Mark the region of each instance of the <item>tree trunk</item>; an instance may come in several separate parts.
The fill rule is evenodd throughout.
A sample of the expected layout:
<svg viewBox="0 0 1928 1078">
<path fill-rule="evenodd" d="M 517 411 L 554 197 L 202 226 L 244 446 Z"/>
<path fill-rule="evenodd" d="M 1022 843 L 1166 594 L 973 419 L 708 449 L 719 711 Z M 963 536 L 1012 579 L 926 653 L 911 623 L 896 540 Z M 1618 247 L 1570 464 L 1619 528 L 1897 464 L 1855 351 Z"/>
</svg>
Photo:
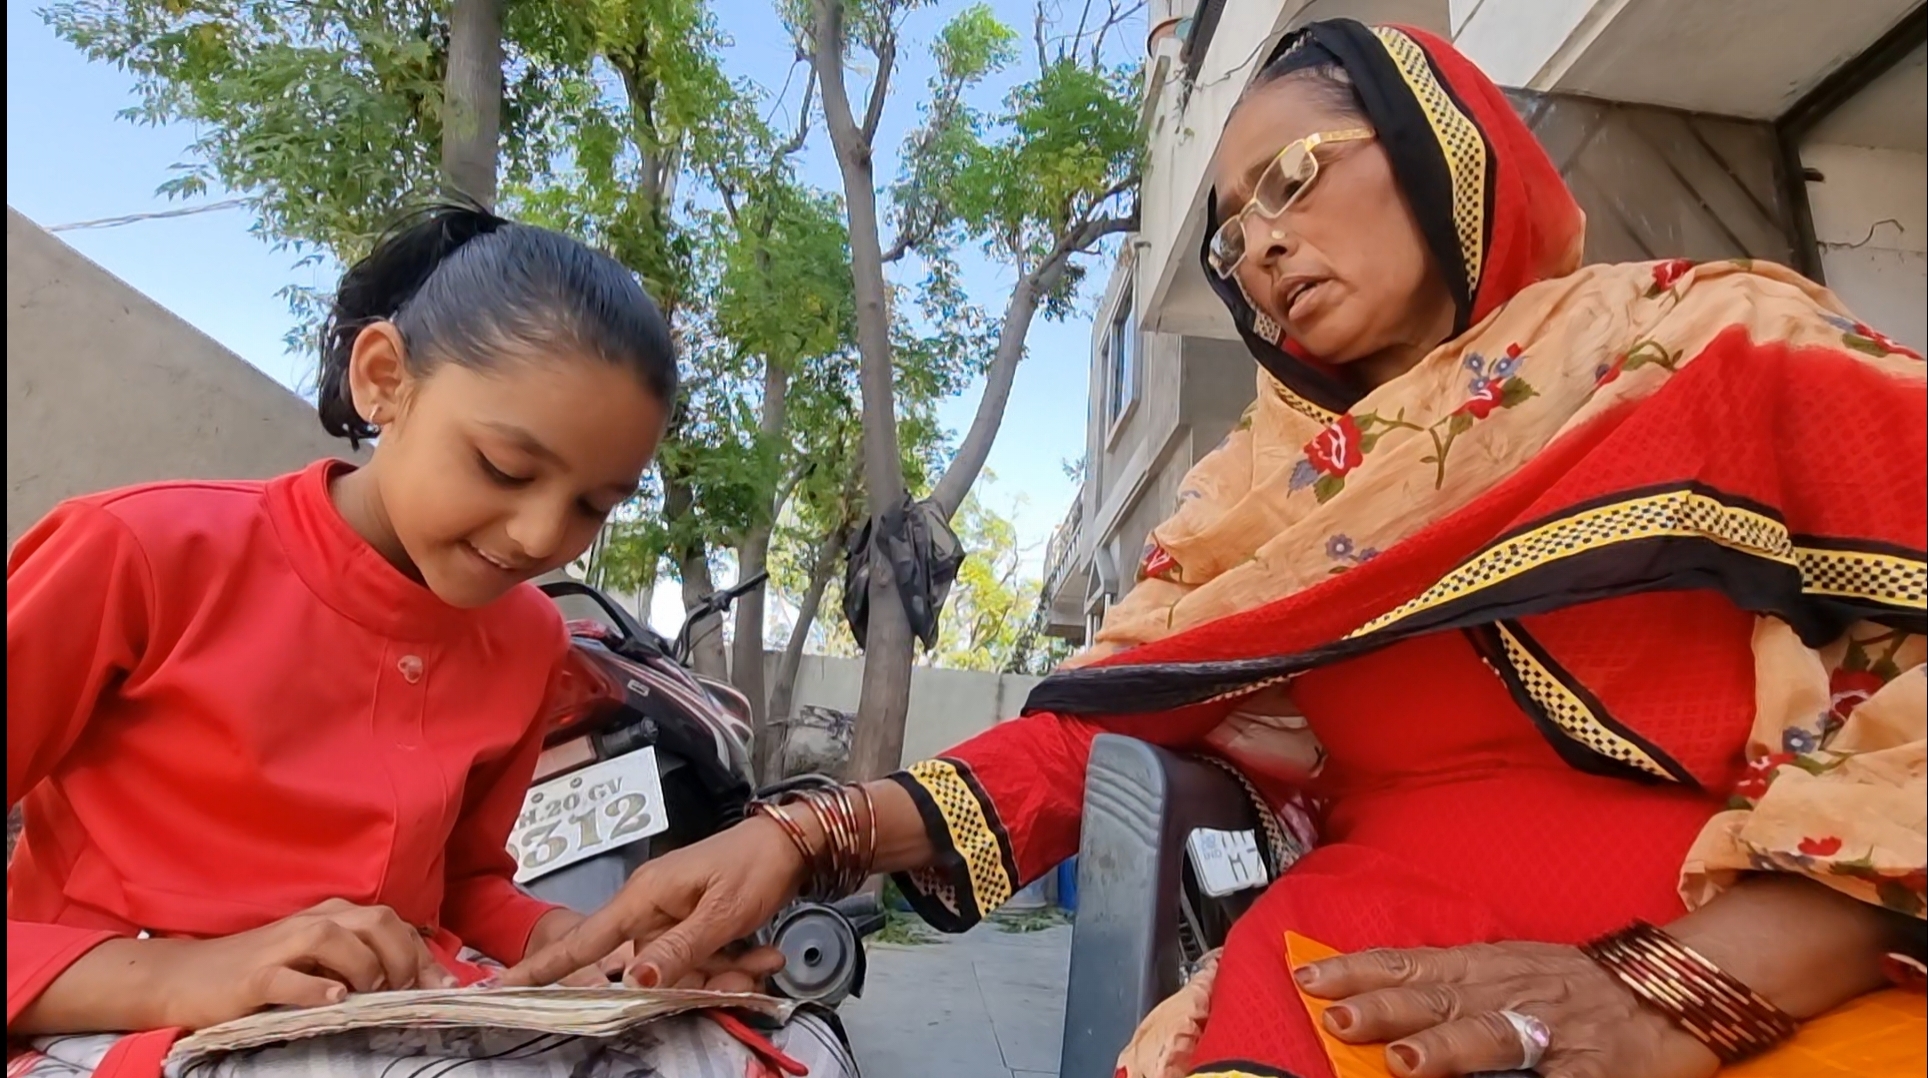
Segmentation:
<svg viewBox="0 0 1928 1078">
<path fill-rule="evenodd" d="M 1037 276 L 1028 275 L 1020 281 L 1008 302 L 993 359 L 986 373 L 986 381 L 974 419 L 958 449 L 933 490 L 931 497 L 947 519 L 954 515 L 983 468 L 1001 424 L 1041 290 Z"/>
<path fill-rule="evenodd" d="M 764 672 L 764 630 L 769 590 L 767 585 L 737 600 L 731 669 L 732 683 L 749 698 L 753 713 L 753 729 L 761 730 L 768 712 Z M 759 419 L 759 439 L 768 442 L 781 436 L 786 420 L 789 373 L 779 362 L 766 358 L 761 413 Z M 738 580 L 745 580 L 766 569 L 772 533 L 785 497 L 783 484 L 772 495 L 763 520 L 752 530 L 738 549 Z"/>
<path fill-rule="evenodd" d="M 723 621 L 721 615 L 711 614 L 704 617 L 691 628 L 690 666 L 698 673 L 719 680 L 728 680 L 728 658 L 722 633 Z M 685 611 L 690 610 L 715 590 L 704 549 L 697 545 L 679 556 L 678 564 L 682 585 L 682 595 Z"/>
<path fill-rule="evenodd" d="M 864 474 L 874 521 L 902 504 L 904 484 L 894 409 L 893 358 L 889 337 L 889 314 L 880 240 L 872 147 L 852 111 L 844 71 L 845 35 L 842 0 L 817 0 L 813 61 L 845 191 L 857 325 L 862 396 Z M 899 767 L 908 707 L 914 641 L 892 569 L 873 542 L 863 680 L 850 777 L 875 778 Z M 889 72 L 879 69 L 877 80 L 887 80 Z"/>
<path fill-rule="evenodd" d="M 783 728 L 775 724 L 794 718 L 794 695 L 801 659 L 828 583 L 835 572 L 839 555 L 847 538 L 847 531 L 840 528 L 828 535 L 814 558 L 806 590 L 800 601 L 795 621 L 780 660 L 771 690 L 765 726 L 766 734 L 757 740 L 757 773 L 764 782 L 774 781 L 782 761 L 776 756 L 781 739 L 777 732 Z"/>
<path fill-rule="evenodd" d="M 503 89 L 502 0 L 454 0 L 450 14 L 450 39 L 443 114 L 442 166 L 446 182 L 455 193 L 470 198 L 492 211 L 497 197 L 497 162 Z"/>
<path fill-rule="evenodd" d="M 692 645 L 689 661 L 695 672 L 717 679 L 728 679 L 728 662 L 721 631 L 723 619 L 713 613 L 690 627 Z M 685 611 L 693 609 L 701 600 L 715 590 L 705 550 L 701 544 L 694 544 L 675 553 Z M 694 493 L 679 477 L 664 472 L 665 517 L 671 520 L 679 519 L 691 513 Z"/>
<path fill-rule="evenodd" d="M 998 432 L 1040 298 L 1058 287 L 1073 255 L 1110 234 L 1136 229 L 1139 217 L 1135 211 L 1124 217 L 1104 217 L 1084 222 L 1063 235 L 1037 267 L 1023 277 L 1009 299 L 979 405 L 963 441 L 932 492 L 931 499 L 948 518 L 954 515 L 981 471 Z"/>
</svg>

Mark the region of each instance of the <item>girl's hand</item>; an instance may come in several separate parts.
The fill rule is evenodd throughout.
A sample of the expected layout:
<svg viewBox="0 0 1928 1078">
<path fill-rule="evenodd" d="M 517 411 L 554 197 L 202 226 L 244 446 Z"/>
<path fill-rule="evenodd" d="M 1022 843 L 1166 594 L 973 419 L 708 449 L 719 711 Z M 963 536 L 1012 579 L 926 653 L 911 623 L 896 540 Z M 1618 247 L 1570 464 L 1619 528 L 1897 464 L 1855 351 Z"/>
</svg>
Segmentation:
<svg viewBox="0 0 1928 1078">
<path fill-rule="evenodd" d="M 1517 1032 L 1498 1012 L 1510 1010 L 1541 1019 L 1551 1031 L 1551 1044 L 1536 1071 L 1547 1078 L 1615 1078 L 1626 1074 L 1651 1078 L 1706 1078 L 1719 1068 L 1715 1055 L 1666 1017 L 1644 1007 L 1623 986 L 1574 947 L 1536 943 L 1500 943 L 1444 949 L 1373 950 L 1310 964 L 1295 972 L 1300 984 L 1312 996 L 1341 1001 L 1326 1011 L 1323 1021 L 1328 1032 L 1350 1044 L 1385 1043 L 1390 1071 L 1401 1078 L 1444 1078 L 1520 1068 L 1524 1054 Z"/>
<path fill-rule="evenodd" d="M 765 924 L 801 887 L 805 871 L 804 859 L 778 825 L 766 818 L 754 817 L 708 839 L 643 864 L 607 905 L 554 942 L 532 953 L 503 976 L 504 985 L 537 985 L 555 982 L 602 959 L 625 942 L 634 941 L 638 947 L 624 980 L 644 988 L 690 984 L 693 973 L 713 985 L 726 973 L 766 974 L 782 967 L 781 955 L 765 947 L 734 957 L 719 957 L 728 946 Z M 722 984 L 733 987 L 740 983 L 732 977 Z"/>
<path fill-rule="evenodd" d="M 416 929 L 386 907 L 363 907 L 333 898 L 303 912 L 253 930 L 218 939 L 124 939 L 101 944 L 77 960 L 9 1027 L 9 1035 L 120 1031 L 173 1027 L 195 1030 L 239 1018 L 271 1006 L 316 1006 L 340 1002 L 348 993 L 419 987 L 452 988 L 457 982 L 435 959 Z"/>
</svg>

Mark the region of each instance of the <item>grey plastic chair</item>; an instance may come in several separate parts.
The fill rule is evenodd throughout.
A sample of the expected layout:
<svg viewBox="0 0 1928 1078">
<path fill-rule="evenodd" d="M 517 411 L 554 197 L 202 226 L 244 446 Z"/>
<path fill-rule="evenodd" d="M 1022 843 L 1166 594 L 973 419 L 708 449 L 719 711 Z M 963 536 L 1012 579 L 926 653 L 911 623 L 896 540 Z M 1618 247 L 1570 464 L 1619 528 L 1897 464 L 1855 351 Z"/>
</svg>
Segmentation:
<svg viewBox="0 0 1928 1078">
<path fill-rule="evenodd" d="M 1124 736 L 1105 734 L 1096 737 L 1088 764 L 1078 867 L 1079 905 L 1074 925 L 1059 1078 L 1111 1078 L 1118 1055 L 1145 1014 L 1180 986 L 1185 970 L 1188 932 L 1203 937 L 1192 942 L 1194 952 L 1221 945 L 1223 927 L 1250 905 L 1257 891 L 1207 903 L 1209 909 L 1193 908 L 1186 899 L 1186 837 L 1196 828 L 1239 830 L 1256 826 L 1255 808 L 1237 781 L 1224 770 Z M 1494 1072 L 1484 1078 L 1534 1078 L 1525 1071 Z"/>
<path fill-rule="evenodd" d="M 1223 770 L 1128 737 L 1106 734 L 1096 737 L 1088 764 L 1078 865 L 1079 906 L 1074 925 L 1059 1078 L 1111 1078 L 1118 1054 L 1148 1010 L 1181 986 L 1185 959 L 1181 929 L 1186 837 L 1196 828 L 1237 830 L 1255 827 L 1254 808 L 1237 782 Z"/>
</svg>

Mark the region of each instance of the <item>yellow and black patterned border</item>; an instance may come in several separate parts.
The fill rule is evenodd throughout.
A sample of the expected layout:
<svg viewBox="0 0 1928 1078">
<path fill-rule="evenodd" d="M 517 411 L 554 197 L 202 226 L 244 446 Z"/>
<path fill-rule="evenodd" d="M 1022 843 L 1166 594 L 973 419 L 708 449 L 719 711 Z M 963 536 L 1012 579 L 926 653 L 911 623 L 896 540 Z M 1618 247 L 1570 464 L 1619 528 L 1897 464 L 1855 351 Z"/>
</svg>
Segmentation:
<svg viewBox="0 0 1928 1078">
<path fill-rule="evenodd" d="M 1738 504 L 1697 488 L 1683 486 L 1591 507 L 1499 540 L 1453 570 L 1421 594 L 1352 631 L 1349 640 L 1379 634 L 1425 614 L 1567 560 L 1636 541 L 1674 538 L 1710 541 L 1722 547 L 1800 571 L 1803 559 L 1783 522 L 1764 511 Z M 1815 573 L 1825 573 L 1829 596 L 1920 610 L 1927 567 L 1918 559 L 1871 555 L 1859 566 L 1842 552 L 1830 552 L 1826 559 L 1816 559 Z"/>
<path fill-rule="evenodd" d="M 1691 489 L 1675 489 L 1599 506 L 1559 518 L 1498 541 L 1448 573 L 1423 593 L 1352 631 L 1348 638 L 1360 638 L 1380 633 L 1434 609 L 1462 600 L 1557 562 L 1632 541 L 1659 538 L 1704 538 L 1774 561 L 1793 565 L 1792 543 L 1782 522 L 1764 514 L 1731 506 L 1717 498 Z"/>
<path fill-rule="evenodd" d="M 1611 717 L 1604 706 L 1584 685 L 1566 671 L 1518 621 L 1507 620 L 1487 627 L 1491 658 L 1521 706 L 1561 752 L 1562 757 L 1581 770 L 1623 774 L 1631 772 L 1645 778 L 1698 786 L 1696 778 L 1666 753 Z"/>
<path fill-rule="evenodd" d="M 891 776 L 912 795 L 939 856 L 935 867 L 898 875 L 897 879 L 907 898 L 926 921 L 943 931 L 963 931 L 1009 900 L 1021 884 L 1009 835 L 995 808 L 966 763 L 940 758 L 919 762 Z"/>
<path fill-rule="evenodd" d="M 1275 1067 L 1244 1061 L 1225 1061 L 1206 1065 L 1188 1072 L 1188 1078 L 1298 1078 L 1292 1073 Z"/>
<path fill-rule="evenodd" d="M 1339 419 L 1340 414 L 1324 408 L 1298 393 L 1284 383 L 1275 378 L 1273 383 L 1278 397 L 1289 408 L 1323 425 L 1330 425 Z"/>
<path fill-rule="evenodd" d="M 1468 296 L 1477 294 L 1483 266 L 1488 195 L 1488 151 L 1482 131 L 1453 98 L 1434 71 L 1423 49 L 1406 34 L 1392 27 L 1374 27 L 1373 32 L 1387 52 L 1429 122 L 1445 160 L 1451 183 L 1453 223 L 1465 264 Z"/>
<path fill-rule="evenodd" d="M 1035 689 L 1026 706 L 1068 714 L 1137 714 L 1175 709 L 1251 688 L 1424 632 L 1480 626 L 1656 588 L 1720 590 L 1742 609 L 1782 617 L 1813 647 L 1832 641 L 1854 621 L 1867 620 L 1912 633 L 1928 627 L 1928 561 L 1921 552 L 1871 543 L 1793 535 L 1774 511 L 1711 488 L 1691 483 L 1624 493 L 1579 506 L 1493 541 L 1418 595 L 1335 641 L 1297 654 L 1090 668 L 1059 672 Z"/>
<path fill-rule="evenodd" d="M 1928 563 L 1918 557 L 1887 551 L 1842 549 L 1813 545 L 1796 538 L 1793 547 L 1794 560 L 1801 573 L 1803 590 L 1807 594 L 1859 601 L 1874 601 L 1882 605 L 1917 611 L 1928 611 Z"/>
</svg>

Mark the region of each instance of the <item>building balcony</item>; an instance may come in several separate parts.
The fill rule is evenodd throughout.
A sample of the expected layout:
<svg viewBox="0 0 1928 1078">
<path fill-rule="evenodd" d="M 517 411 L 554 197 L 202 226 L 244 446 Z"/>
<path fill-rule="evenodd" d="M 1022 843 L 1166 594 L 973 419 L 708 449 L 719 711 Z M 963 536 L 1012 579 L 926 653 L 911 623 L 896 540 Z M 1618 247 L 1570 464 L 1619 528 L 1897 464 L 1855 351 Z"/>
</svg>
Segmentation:
<svg viewBox="0 0 1928 1078">
<path fill-rule="evenodd" d="M 1046 634 L 1056 637 L 1081 640 L 1085 627 L 1085 604 L 1090 569 L 1088 550 L 1084 550 L 1084 489 L 1082 484 L 1064 518 L 1047 543 L 1039 602 L 1045 609 Z"/>
</svg>

